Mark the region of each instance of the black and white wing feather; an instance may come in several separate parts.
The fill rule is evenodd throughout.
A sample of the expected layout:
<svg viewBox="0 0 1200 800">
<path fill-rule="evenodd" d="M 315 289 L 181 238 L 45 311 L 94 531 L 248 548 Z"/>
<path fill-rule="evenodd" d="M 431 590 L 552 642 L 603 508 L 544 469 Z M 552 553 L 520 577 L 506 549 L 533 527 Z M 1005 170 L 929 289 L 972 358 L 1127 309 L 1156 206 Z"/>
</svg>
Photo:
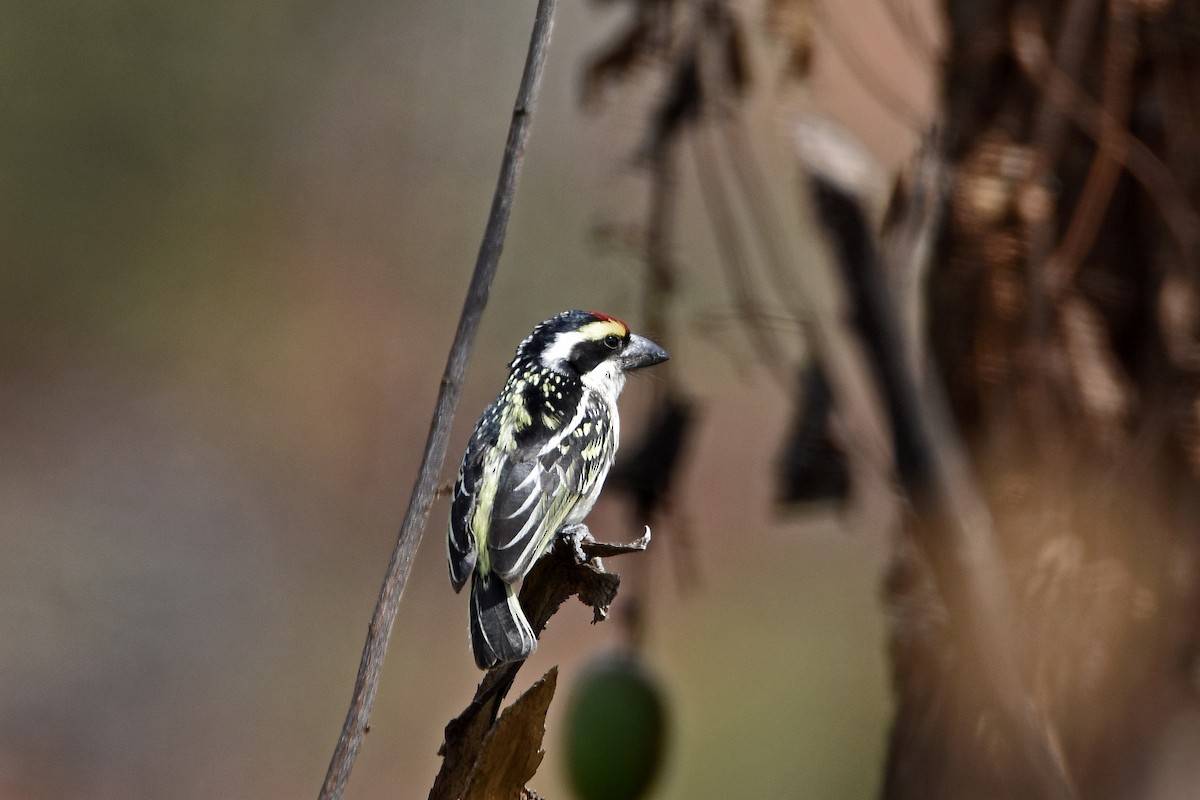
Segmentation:
<svg viewBox="0 0 1200 800">
<path fill-rule="evenodd" d="M 507 462 L 500 479 L 488 540 L 491 569 L 509 583 L 522 577 L 549 546 L 557 532 L 566 524 L 580 521 L 590 509 L 600 491 L 614 447 L 607 415 L 601 401 L 593 396 L 584 400 L 582 410 L 536 449 L 515 454 Z"/>
<path fill-rule="evenodd" d="M 480 417 L 472 434 L 458 474 L 452 497 L 449 530 L 447 541 L 449 570 L 452 584 L 456 592 L 461 590 L 477 565 L 478 543 L 473 529 L 472 520 L 475 515 L 484 468 L 485 455 L 497 444 L 499 429 L 497 403 L 493 402 Z"/>
</svg>

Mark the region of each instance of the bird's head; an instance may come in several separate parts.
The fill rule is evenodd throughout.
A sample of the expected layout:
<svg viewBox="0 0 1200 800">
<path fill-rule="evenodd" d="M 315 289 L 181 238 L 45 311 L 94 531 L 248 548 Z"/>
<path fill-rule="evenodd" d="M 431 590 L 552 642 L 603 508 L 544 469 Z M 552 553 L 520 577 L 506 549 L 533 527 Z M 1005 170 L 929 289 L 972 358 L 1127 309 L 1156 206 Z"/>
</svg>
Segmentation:
<svg viewBox="0 0 1200 800">
<path fill-rule="evenodd" d="M 666 361 L 670 357 L 663 349 L 649 339 L 632 333 L 624 322 L 599 312 L 572 310 L 561 313 L 538 325 L 519 347 L 513 365 L 529 364 L 567 376 L 577 377 L 586 384 L 613 380 L 627 373 Z"/>
</svg>

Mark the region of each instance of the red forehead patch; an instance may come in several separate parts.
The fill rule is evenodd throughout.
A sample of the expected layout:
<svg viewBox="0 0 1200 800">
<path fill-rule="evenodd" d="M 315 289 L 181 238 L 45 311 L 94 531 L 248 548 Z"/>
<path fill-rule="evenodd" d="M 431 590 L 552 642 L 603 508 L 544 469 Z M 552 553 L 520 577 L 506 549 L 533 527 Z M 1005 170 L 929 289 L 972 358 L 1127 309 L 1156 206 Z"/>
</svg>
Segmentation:
<svg viewBox="0 0 1200 800">
<path fill-rule="evenodd" d="M 621 325 L 628 334 L 629 329 L 628 325 L 618 318 L 596 311 L 589 311 L 590 314 L 600 320 L 612 322 Z"/>
</svg>

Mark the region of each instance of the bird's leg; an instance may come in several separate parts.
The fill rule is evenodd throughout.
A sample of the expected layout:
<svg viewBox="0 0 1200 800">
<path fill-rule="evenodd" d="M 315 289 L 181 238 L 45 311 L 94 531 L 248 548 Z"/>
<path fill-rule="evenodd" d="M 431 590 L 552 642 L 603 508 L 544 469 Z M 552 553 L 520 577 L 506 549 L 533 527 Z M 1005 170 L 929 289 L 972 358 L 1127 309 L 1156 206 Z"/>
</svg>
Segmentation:
<svg viewBox="0 0 1200 800">
<path fill-rule="evenodd" d="M 577 563 L 584 564 L 591 563 L 591 557 L 584 550 L 584 544 L 594 544 L 595 540 L 587 525 L 581 523 L 564 526 L 558 534 L 570 544 Z M 596 566 L 602 570 L 602 566 L 597 559 Z"/>
</svg>

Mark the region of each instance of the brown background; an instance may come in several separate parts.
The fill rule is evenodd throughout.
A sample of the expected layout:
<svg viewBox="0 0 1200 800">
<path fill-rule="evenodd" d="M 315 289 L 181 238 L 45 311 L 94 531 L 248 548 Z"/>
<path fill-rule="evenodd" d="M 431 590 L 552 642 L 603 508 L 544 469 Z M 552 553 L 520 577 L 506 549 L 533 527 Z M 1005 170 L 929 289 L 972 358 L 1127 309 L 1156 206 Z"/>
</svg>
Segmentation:
<svg viewBox="0 0 1200 800">
<path fill-rule="evenodd" d="M 155 3 L 124 0 L 105 4 L 35 3 L 6 8 L 0 30 L 0 597 L 0 798 L 288 798 L 316 793 L 343 716 L 371 608 L 415 472 L 441 370 L 484 221 L 528 33 L 533 4 L 416 1 Z M 878 585 L 889 533 L 884 510 L 779 520 L 771 509 L 774 458 L 789 417 L 790 395 L 746 361 L 749 345 L 737 323 L 697 208 L 678 253 L 686 268 L 672 367 L 703 409 L 681 488 L 700 582 L 684 595 L 667 553 L 668 525 L 645 563 L 620 565 L 650 599 L 648 655 L 672 698 L 671 760 L 661 797 L 874 797 L 889 715 Z M 514 345 L 534 323 L 566 307 L 594 307 L 638 323 L 640 269 L 635 257 L 596 246 L 594 226 L 636 221 L 645 188 L 628 155 L 644 129 L 636 99 L 615 97 L 603 114 L 584 115 L 577 100 L 582 61 L 618 20 L 611 8 L 563 2 L 510 236 L 467 381 L 449 461 L 456 461 L 475 415 L 497 389 Z M 399 615 L 370 732 L 347 796 L 423 798 L 435 773 L 442 726 L 468 699 L 477 677 L 466 643 L 466 599 L 451 593 L 443 562 L 444 501 L 437 504 Z M 830 47 L 821 48 L 810 89 L 783 105 L 827 112 L 854 128 L 887 164 L 903 160 L 915 136 L 867 92 Z M 550 797 L 563 797 L 556 723 L 578 667 L 617 638 L 615 625 L 588 626 L 585 609 L 572 606 L 555 618 L 522 682 L 562 663 L 561 697 L 551 711 L 547 762 L 531 786 Z M 876 6 L 838 3 L 832 24 L 920 116 L 932 95 L 926 70 L 897 40 Z M 764 82 L 756 99 L 756 145 L 767 162 L 779 156 L 777 97 Z M 637 530 L 611 501 L 596 510 L 593 527 L 610 539 L 632 538 Z M 652 375 L 626 391 L 626 433 L 638 430 Z M 761 8 L 744 6 L 749 25 L 761 25 Z"/>
</svg>

